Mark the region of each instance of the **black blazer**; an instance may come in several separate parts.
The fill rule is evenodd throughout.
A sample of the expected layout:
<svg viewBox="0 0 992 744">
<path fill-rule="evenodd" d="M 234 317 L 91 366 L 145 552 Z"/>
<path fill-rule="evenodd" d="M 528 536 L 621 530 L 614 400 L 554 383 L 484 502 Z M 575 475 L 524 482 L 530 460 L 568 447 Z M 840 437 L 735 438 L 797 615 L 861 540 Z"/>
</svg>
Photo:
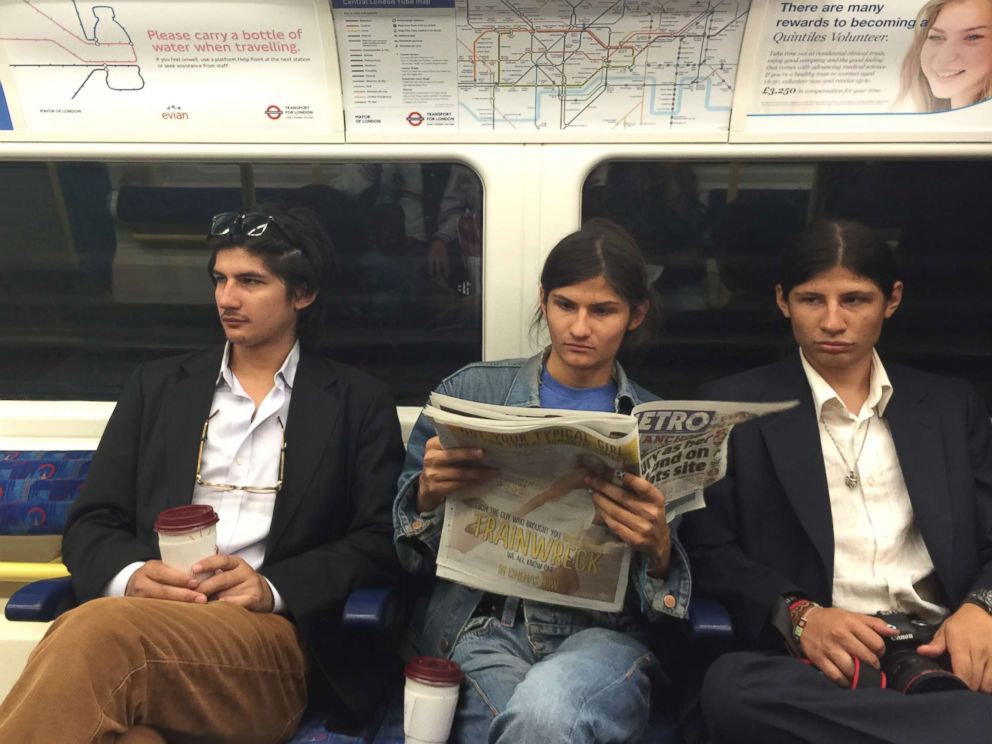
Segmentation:
<svg viewBox="0 0 992 744">
<path fill-rule="evenodd" d="M 834 545 L 829 496 L 812 394 L 797 353 L 785 361 L 708 384 L 698 392 L 701 399 L 752 401 L 800 400 L 796 408 L 737 426 L 730 437 L 726 477 L 706 490 L 707 508 L 685 516 L 679 533 L 690 553 L 696 592 L 722 600 L 732 615 L 736 634 L 750 646 L 781 646 L 781 637 L 771 632 L 769 621 L 774 602 L 783 595 L 800 591 L 824 606 L 831 605 Z M 894 390 L 884 414 L 890 428 L 914 513 L 933 563 L 945 605 L 955 609 L 971 588 L 992 588 L 992 439 L 988 412 L 975 391 L 966 383 L 894 365 L 885 366 Z"/>
<path fill-rule="evenodd" d="M 391 506 L 404 453 L 395 407 L 386 386 L 354 368 L 302 351 L 292 391 L 286 431 L 284 484 L 276 500 L 261 573 L 277 588 L 310 651 L 312 669 L 322 672 L 348 710 L 361 717 L 376 703 L 371 685 L 381 685 L 385 674 L 373 674 L 351 644 L 341 644 L 337 631 L 342 604 L 353 588 L 388 581 L 399 572 L 392 540 Z M 63 554 L 78 598 L 84 601 L 98 596 L 108 581 L 129 563 L 159 558 L 153 520 L 163 508 L 191 503 L 200 434 L 213 397 L 223 349 L 217 348 L 140 365 L 126 384 L 97 449 L 89 475 L 68 518 L 63 540 Z"/>
</svg>

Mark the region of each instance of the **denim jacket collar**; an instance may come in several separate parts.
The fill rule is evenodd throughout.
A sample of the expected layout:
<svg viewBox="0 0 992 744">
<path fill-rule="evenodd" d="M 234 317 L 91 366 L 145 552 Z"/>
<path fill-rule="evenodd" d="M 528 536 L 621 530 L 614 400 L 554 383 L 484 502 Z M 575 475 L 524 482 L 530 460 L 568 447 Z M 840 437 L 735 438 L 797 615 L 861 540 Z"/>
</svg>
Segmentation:
<svg viewBox="0 0 992 744">
<path fill-rule="evenodd" d="M 544 351 L 529 358 L 522 365 L 513 380 L 508 391 L 505 404 L 510 406 L 533 407 L 540 407 L 540 382 L 544 364 L 550 352 L 549 346 Z M 629 413 L 634 406 L 643 402 L 618 361 L 613 362 L 613 378 L 617 385 L 617 394 L 614 402 L 616 412 Z"/>
</svg>

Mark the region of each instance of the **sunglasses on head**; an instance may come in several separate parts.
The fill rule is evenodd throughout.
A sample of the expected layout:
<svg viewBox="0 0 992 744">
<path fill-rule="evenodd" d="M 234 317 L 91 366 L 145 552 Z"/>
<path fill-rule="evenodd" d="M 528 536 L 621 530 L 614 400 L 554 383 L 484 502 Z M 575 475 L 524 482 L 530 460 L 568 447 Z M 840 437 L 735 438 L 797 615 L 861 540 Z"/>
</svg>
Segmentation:
<svg viewBox="0 0 992 744">
<path fill-rule="evenodd" d="M 237 235 L 248 237 L 259 237 L 263 235 L 271 224 L 277 224 L 274 217 L 260 212 L 224 212 L 216 215 L 212 218 L 209 234 L 210 237 L 225 237 Z"/>
</svg>

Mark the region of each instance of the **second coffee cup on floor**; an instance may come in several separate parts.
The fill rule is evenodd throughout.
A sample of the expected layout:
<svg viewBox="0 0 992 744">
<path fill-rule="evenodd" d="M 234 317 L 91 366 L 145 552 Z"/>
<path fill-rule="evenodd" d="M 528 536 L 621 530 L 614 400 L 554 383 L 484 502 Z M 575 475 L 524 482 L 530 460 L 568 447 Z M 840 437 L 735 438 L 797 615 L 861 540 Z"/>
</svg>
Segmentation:
<svg viewBox="0 0 992 744">
<path fill-rule="evenodd" d="M 159 547 L 162 560 L 165 564 L 184 572 L 191 573 L 192 566 L 201 560 L 216 554 L 216 527 L 219 517 L 210 505 L 189 505 L 170 508 L 162 511 L 155 521 L 154 528 L 159 538 Z M 208 574 L 195 577 L 199 580 L 207 579 Z"/>
<path fill-rule="evenodd" d="M 404 672 L 406 678 L 404 701 L 404 731 L 406 744 L 444 744 L 447 740 L 452 725 L 463 675 L 457 663 L 439 657 L 415 657 L 406 664 Z"/>
</svg>

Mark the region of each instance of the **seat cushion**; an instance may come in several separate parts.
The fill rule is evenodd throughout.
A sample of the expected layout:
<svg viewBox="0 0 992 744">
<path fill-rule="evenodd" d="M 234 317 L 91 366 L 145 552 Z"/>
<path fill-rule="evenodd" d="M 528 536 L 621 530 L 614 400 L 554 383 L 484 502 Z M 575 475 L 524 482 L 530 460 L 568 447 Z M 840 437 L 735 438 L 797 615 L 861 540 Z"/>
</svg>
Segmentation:
<svg viewBox="0 0 992 744">
<path fill-rule="evenodd" d="M 81 450 L 26 451 L 8 450 L 0 452 L 0 536 L 61 535 L 70 506 L 75 500 L 90 468 L 93 452 Z"/>
<path fill-rule="evenodd" d="M 11 480 L 0 481 L 0 536 L 19 535 L 57 535 L 62 533 L 70 506 L 75 500 L 84 481 L 80 478 L 64 478 L 44 479 Z"/>
</svg>

